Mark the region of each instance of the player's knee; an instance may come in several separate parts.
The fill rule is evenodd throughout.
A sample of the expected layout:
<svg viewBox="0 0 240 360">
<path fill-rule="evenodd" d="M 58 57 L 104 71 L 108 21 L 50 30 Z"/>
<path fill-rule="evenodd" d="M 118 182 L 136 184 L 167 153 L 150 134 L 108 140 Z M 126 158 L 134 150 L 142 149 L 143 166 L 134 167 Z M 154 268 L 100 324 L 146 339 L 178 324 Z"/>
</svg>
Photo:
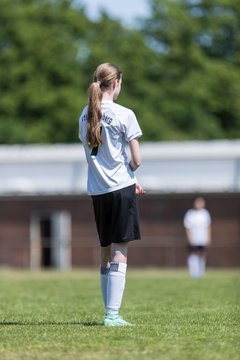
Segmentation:
<svg viewBox="0 0 240 360">
<path fill-rule="evenodd" d="M 119 245 L 121 246 L 113 246 L 112 253 L 112 261 L 120 263 L 126 263 L 127 261 L 127 246 L 121 245 L 123 246 Z"/>
</svg>

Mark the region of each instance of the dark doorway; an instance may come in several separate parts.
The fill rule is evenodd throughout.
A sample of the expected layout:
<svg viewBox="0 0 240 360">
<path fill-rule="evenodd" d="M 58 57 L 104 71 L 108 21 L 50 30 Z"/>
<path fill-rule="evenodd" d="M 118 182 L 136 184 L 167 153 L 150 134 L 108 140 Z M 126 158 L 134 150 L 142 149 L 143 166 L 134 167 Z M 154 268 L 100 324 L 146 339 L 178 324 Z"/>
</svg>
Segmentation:
<svg viewBox="0 0 240 360">
<path fill-rule="evenodd" d="M 50 215 L 40 219 L 40 228 L 41 248 L 42 253 L 41 256 L 41 267 L 51 267 L 52 265 L 52 223 Z"/>
</svg>

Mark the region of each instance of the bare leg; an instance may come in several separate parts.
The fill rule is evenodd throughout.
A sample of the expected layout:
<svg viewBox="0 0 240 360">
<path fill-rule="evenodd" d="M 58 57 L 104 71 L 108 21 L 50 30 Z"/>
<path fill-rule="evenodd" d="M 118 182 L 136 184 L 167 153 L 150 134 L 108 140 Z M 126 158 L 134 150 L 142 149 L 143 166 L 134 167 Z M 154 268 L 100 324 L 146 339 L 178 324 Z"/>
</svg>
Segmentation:
<svg viewBox="0 0 240 360">
<path fill-rule="evenodd" d="M 111 255 L 111 245 L 110 245 L 106 247 L 101 247 L 101 266 L 105 268 L 109 268 L 110 267 Z"/>
<path fill-rule="evenodd" d="M 128 248 L 128 244 L 127 242 L 125 243 L 113 243 L 111 249 L 111 256 L 112 262 L 121 263 L 127 263 L 127 256 Z"/>
</svg>

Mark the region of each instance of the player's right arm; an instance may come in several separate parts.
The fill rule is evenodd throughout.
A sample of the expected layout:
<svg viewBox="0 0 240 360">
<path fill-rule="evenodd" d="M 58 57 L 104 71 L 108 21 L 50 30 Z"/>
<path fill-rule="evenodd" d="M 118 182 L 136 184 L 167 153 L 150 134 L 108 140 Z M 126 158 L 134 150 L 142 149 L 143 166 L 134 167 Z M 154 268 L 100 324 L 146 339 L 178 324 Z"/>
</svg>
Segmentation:
<svg viewBox="0 0 240 360">
<path fill-rule="evenodd" d="M 209 246 L 211 244 L 212 236 L 212 232 L 211 225 L 209 225 L 208 230 L 208 240 L 206 245 Z"/>
</svg>

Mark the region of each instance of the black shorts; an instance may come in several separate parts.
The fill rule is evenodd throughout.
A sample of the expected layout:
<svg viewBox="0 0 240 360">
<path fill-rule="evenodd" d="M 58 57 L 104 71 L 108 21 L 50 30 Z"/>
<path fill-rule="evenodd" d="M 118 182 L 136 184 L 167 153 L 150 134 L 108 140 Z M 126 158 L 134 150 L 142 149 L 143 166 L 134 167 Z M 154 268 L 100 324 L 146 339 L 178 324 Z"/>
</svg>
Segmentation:
<svg viewBox="0 0 240 360">
<path fill-rule="evenodd" d="M 104 194 L 92 196 L 93 205 L 96 224 L 101 246 L 104 247 L 108 246 L 112 243 L 118 243 L 131 241 L 140 239 L 140 233 L 139 218 L 137 202 L 135 191 L 135 184 L 134 184 L 125 188 Z"/>
<path fill-rule="evenodd" d="M 205 251 L 206 247 L 207 246 L 199 245 L 188 245 L 188 251 L 191 253 L 203 253 Z"/>
</svg>

